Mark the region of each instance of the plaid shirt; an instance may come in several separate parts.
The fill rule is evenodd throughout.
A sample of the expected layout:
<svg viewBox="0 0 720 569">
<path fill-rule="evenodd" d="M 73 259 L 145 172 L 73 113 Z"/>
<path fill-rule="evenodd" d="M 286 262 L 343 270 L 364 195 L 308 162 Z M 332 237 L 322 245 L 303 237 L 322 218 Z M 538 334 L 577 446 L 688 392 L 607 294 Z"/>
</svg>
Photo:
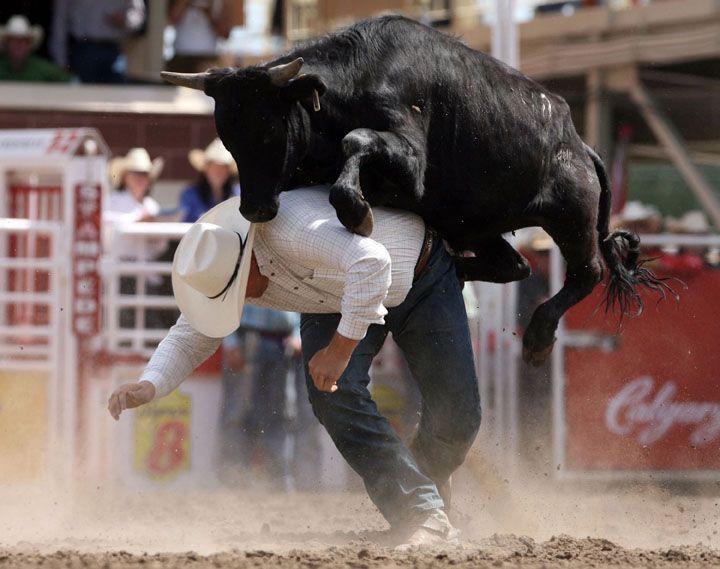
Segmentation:
<svg viewBox="0 0 720 569">
<path fill-rule="evenodd" d="M 370 324 L 383 324 L 387 308 L 397 306 L 404 300 L 412 285 L 415 267 L 424 238 L 425 226 L 420 217 L 407 212 L 378 207 L 373 210 L 375 223 L 372 238 L 365 238 L 348 232 L 337 219 L 335 211 L 329 203 L 326 188 L 319 187 L 295 190 L 281 194 L 278 215 L 271 221 L 258 226 L 254 249 L 260 271 L 270 281 L 261 298 L 247 299 L 249 303 L 274 309 L 307 313 L 341 313 L 338 333 L 350 339 L 362 340 Z M 141 379 L 154 382 L 158 398 L 171 391 L 217 349 L 222 340 L 205 337 L 193 329 L 182 316 L 154 353 Z"/>
</svg>

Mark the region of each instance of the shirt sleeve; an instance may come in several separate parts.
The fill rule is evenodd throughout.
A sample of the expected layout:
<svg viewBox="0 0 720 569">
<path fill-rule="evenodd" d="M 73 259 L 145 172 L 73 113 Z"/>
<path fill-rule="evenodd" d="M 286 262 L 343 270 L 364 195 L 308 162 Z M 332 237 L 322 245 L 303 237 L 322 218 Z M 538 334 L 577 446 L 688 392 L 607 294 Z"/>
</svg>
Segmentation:
<svg viewBox="0 0 720 569">
<path fill-rule="evenodd" d="M 194 329 L 182 314 L 176 323 L 157 347 L 140 378 L 140 381 L 149 381 L 155 386 L 156 392 L 155 398 L 165 397 L 175 389 L 202 363 L 215 353 L 223 340 L 219 338 L 211 338 L 204 335 Z"/>
<path fill-rule="evenodd" d="M 277 223 L 271 221 L 264 233 L 266 241 L 276 254 L 311 269 L 322 269 L 338 271 L 345 274 L 344 290 L 341 305 L 341 319 L 337 332 L 350 339 L 359 340 L 364 338 L 368 327 L 372 324 L 383 324 L 387 310 L 383 304 L 391 284 L 391 260 L 387 249 L 377 241 L 351 233 L 335 219 L 317 219 L 313 212 L 301 211 L 301 205 L 293 207 L 292 214 L 276 217 Z"/>
</svg>

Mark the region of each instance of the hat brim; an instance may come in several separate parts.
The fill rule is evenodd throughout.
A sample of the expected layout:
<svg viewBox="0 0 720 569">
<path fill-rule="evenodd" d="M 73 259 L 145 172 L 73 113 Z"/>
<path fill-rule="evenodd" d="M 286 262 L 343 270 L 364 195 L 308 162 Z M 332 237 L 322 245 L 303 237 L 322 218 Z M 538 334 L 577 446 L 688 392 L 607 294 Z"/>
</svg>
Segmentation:
<svg viewBox="0 0 720 569">
<path fill-rule="evenodd" d="M 126 157 L 120 157 L 111 159 L 108 168 L 108 176 L 113 186 L 118 186 L 122 184 L 124 175 L 129 171 L 133 171 Z M 150 170 L 146 172 L 150 178 L 151 182 L 155 182 L 160 176 L 164 168 L 165 160 L 161 157 L 157 157 L 152 160 Z"/>
<path fill-rule="evenodd" d="M 240 198 L 234 197 L 219 204 L 200 217 L 196 223 L 211 223 L 236 232 L 243 238 L 244 246 L 237 277 L 224 295 L 215 299 L 211 299 L 194 289 L 179 276 L 176 269 L 180 247 L 176 250 L 172 271 L 172 282 L 175 299 L 182 313 L 194 329 L 208 337 L 223 338 L 238 328 L 242 314 L 250 271 L 256 226 L 247 221 L 239 212 Z"/>
<path fill-rule="evenodd" d="M 188 161 L 195 170 L 201 173 L 205 171 L 207 163 L 205 150 L 200 149 L 194 149 L 189 151 L 188 156 Z M 232 163 L 226 164 L 232 175 L 237 174 L 237 166 L 234 161 Z"/>
</svg>

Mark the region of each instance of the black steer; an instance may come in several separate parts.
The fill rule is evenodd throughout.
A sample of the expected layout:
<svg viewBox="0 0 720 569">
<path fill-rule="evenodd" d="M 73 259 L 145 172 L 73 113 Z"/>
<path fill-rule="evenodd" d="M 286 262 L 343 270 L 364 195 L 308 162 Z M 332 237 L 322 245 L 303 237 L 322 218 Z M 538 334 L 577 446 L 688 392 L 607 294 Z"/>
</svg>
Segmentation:
<svg viewBox="0 0 720 569">
<path fill-rule="evenodd" d="M 476 257 L 458 259 L 458 272 L 463 279 L 505 282 L 526 277 L 530 272 L 526 261 L 500 234 L 528 226 L 541 226 L 554 238 L 567 262 L 567 278 L 560 292 L 537 308 L 523 337 L 523 358 L 536 366 L 545 360 L 552 349 L 556 327 L 563 313 L 591 292 L 602 276 L 602 258 L 611 273 L 606 299 L 627 313 L 635 302 L 641 307 L 637 286 L 641 284 L 662 292 L 665 285 L 638 264 L 638 238 L 629 232 L 609 232 L 610 192 L 602 160 L 577 136 L 566 102 L 514 69 L 435 30 L 405 18 L 392 16 L 367 20 L 302 46 L 269 64 L 241 69 L 218 69 L 199 74 L 162 74 L 168 82 L 200 89 L 215 99 L 215 122 L 219 137 L 237 161 L 242 191 L 241 213 L 250 221 L 261 222 L 275 217 L 280 192 L 311 183 L 331 183 L 330 198 L 343 225 L 364 236 L 372 233 L 371 205 L 385 205 L 415 211 L 438 230 L 456 252 L 472 251 Z"/>
</svg>

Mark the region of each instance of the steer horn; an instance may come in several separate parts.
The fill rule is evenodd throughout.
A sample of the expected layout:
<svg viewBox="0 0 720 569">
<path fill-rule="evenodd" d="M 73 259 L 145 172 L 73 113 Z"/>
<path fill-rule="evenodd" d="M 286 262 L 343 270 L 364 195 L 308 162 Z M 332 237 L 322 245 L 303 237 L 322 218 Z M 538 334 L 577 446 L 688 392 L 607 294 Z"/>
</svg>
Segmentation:
<svg viewBox="0 0 720 569">
<path fill-rule="evenodd" d="M 161 78 L 170 83 L 173 84 L 203 91 L 207 73 L 180 73 L 161 71 Z"/>
<path fill-rule="evenodd" d="M 277 86 L 284 86 L 288 84 L 290 80 L 294 78 L 299 72 L 304 62 L 303 57 L 298 57 L 297 59 L 285 64 L 281 64 L 268 68 L 268 72 L 270 76 L 272 83 Z"/>
</svg>

